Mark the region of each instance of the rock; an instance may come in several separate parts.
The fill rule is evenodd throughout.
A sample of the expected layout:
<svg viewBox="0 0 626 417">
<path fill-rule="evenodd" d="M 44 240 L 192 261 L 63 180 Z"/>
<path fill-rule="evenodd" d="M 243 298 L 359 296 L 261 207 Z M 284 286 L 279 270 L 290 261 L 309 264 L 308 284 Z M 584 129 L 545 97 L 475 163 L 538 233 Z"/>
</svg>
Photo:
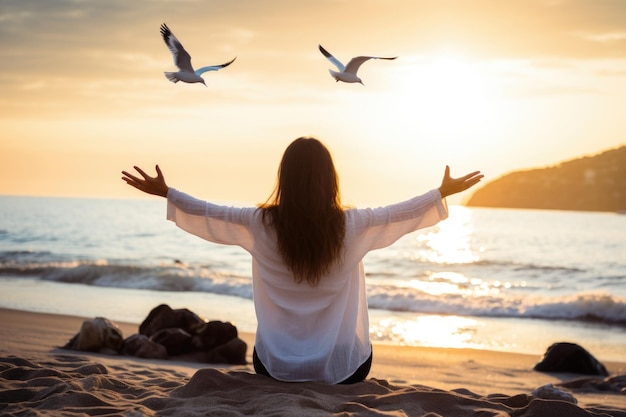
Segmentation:
<svg viewBox="0 0 626 417">
<path fill-rule="evenodd" d="M 611 377 L 604 378 L 594 377 L 586 377 L 560 383 L 556 385 L 562 387 L 572 390 L 581 390 L 586 392 L 593 391 L 608 393 L 617 393 L 626 394 L 626 374 L 624 375 L 618 375 Z"/>
<path fill-rule="evenodd" d="M 112 354 L 118 354 L 122 347 L 124 342 L 122 333 L 118 326 L 107 319 L 102 317 L 96 317 L 96 318 L 84 321 L 79 332 L 62 348 L 67 349 Z"/>
<path fill-rule="evenodd" d="M 150 359 L 173 359 L 205 363 L 246 364 L 247 344 L 238 337 L 237 328 L 229 322 L 213 321 L 206 322 L 188 309 L 174 309 L 163 303 L 153 309 L 139 327 L 139 333 L 132 335 L 124 340 L 121 332 L 117 325 L 102 317 L 85 321 L 80 330 L 63 348 L 113 354 L 122 353 L 126 355 Z"/>
<path fill-rule="evenodd" d="M 141 324 L 139 328 L 139 333 L 149 337 L 161 330 L 169 328 L 179 328 L 190 334 L 194 334 L 204 326 L 205 322 L 199 316 L 187 309 L 173 309 L 166 304 L 162 304 L 151 310 L 147 318 Z"/>
<path fill-rule="evenodd" d="M 200 350 L 207 351 L 224 344 L 233 339 L 238 337 L 237 328 L 232 324 L 228 322 L 214 321 L 208 321 L 194 336 L 193 344 L 196 349 Z"/>
<path fill-rule="evenodd" d="M 125 340 L 122 352 L 123 354 L 147 359 L 167 359 L 168 355 L 165 347 L 151 340 L 147 336 L 139 334 L 134 334 Z"/>
<path fill-rule="evenodd" d="M 177 355 L 189 352 L 195 348 L 192 343 L 193 337 L 181 328 L 168 328 L 160 330 L 151 336 L 150 340 L 165 347 L 168 355 Z"/>
<path fill-rule="evenodd" d="M 247 364 L 246 358 L 247 344 L 242 340 L 238 338 L 234 338 L 227 342 L 210 350 L 197 350 L 170 358 L 172 359 L 191 362 L 197 362 L 215 364 L 243 365 Z"/>
<path fill-rule="evenodd" d="M 247 344 L 242 340 L 237 337 L 215 348 L 208 352 L 205 358 L 205 363 L 218 363 L 238 365 L 244 365 L 247 363 L 246 358 Z"/>
<path fill-rule="evenodd" d="M 573 404 L 577 404 L 577 399 L 571 394 L 555 387 L 551 384 L 546 384 L 546 385 L 539 387 L 532 391 L 531 395 L 536 398 L 555 400 L 565 401 Z"/>
<path fill-rule="evenodd" d="M 577 344 L 562 342 L 551 345 L 547 350 L 542 360 L 534 366 L 534 370 L 542 372 L 563 372 L 592 375 L 609 376 L 606 368 L 599 361 L 583 348 Z"/>
</svg>

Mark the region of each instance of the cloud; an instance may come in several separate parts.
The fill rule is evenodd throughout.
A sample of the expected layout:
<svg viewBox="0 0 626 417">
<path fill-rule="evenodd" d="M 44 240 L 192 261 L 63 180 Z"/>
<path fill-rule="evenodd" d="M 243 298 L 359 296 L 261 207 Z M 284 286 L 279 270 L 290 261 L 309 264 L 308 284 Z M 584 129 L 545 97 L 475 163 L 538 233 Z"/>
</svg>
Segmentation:
<svg viewBox="0 0 626 417">
<path fill-rule="evenodd" d="M 581 38 L 601 43 L 616 42 L 621 42 L 626 41 L 626 31 L 622 32 L 617 32 L 595 33 L 582 33 L 579 35 Z"/>
<path fill-rule="evenodd" d="M 29 117 L 33 108 L 58 109 L 105 114 L 150 105 L 156 89 L 174 87 L 165 82 L 162 72 L 173 68 L 172 58 L 158 33 L 158 26 L 165 20 L 193 56 L 193 64 L 202 65 L 239 57 L 227 74 L 209 74 L 210 89 L 203 92 L 224 100 L 248 100 L 254 102 L 296 101 L 326 85 L 328 64 L 315 49 L 322 42 L 341 56 L 355 54 L 394 54 L 402 58 L 425 57 L 450 47 L 487 62 L 533 62 L 533 68 L 551 71 L 549 66 L 570 66 L 561 71 L 573 71 L 572 62 L 576 60 L 594 60 L 600 62 L 624 57 L 626 2 L 619 0 L 566 0 L 556 1 L 534 0 L 453 0 L 442 2 L 419 0 L 362 0 L 356 13 L 352 2 L 329 0 L 313 2 L 295 2 L 287 0 L 247 1 L 140 1 L 112 0 L 104 2 L 25 0 L 5 0 L 0 14 L 3 63 L 0 87 L 9 98 L 0 103 L 0 113 L 14 117 L 22 112 Z M 613 66 L 595 74 L 621 74 L 623 67 Z M 181 92 L 193 92 L 185 86 L 176 85 Z"/>
</svg>

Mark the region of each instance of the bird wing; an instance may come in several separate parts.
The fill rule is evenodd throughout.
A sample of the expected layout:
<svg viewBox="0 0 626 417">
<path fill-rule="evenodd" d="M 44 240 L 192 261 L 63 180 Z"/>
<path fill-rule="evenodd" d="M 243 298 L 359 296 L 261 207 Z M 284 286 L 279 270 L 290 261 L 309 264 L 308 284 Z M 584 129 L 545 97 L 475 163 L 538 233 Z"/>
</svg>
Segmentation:
<svg viewBox="0 0 626 417">
<path fill-rule="evenodd" d="M 344 71 L 345 67 L 343 64 L 327 51 L 320 45 L 318 45 L 321 52 L 331 63 L 337 67 L 340 72 Z"/>
<path fill-rule="evenodd" d="M 160 28 L 160 32 L 166 44 L 173 56 L 175 65 L 182 71 L 186 71 L 193 72 L 193 68 L 191 64 L 191 57 L 189 54 L 171 31 L 166 24 L 162 24 Z"/>
<path fill-rule="evenodd" d="M 220 65 L 206 66 L 200 68 L 195 71 L 196 75 L 200 75 L 208 71 L 216 71 L 229 65 L 233 62 L 235 61 L 236 57 L 230 61 L 226 63 Z"/>
<path fill-rule="evenodd" d="M 360 66 L 365 62 L 371 59 L 378 59 L 393 60 L 398 57 L 386 57 L 364 56 L 359 56 L 350 60 L 346 67 L 344 72 L 356 74 Z"/>
</svg>

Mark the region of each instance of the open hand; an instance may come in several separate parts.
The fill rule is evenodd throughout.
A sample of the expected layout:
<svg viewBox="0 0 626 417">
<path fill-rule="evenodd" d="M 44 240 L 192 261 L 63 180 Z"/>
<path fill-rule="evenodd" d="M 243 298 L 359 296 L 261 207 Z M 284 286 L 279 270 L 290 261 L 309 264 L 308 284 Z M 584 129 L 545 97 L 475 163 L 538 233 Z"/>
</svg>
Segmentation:
<svg viewBox="0 0 626 417">
<path fill-rule="evenodd" d="M 444 176 L 440 187 L 439 188 L 442 198 L 464 191 L 480 182 L 484 175 L 480 174 L 480 171 L 475 171 L 462 177 L 456 178 L 452 178 L 450 175 L 450 170 L 449 166 L 446 166 Z"/>
<path fill-rule="evenodd" d="M 166 183 L 163 175 L 158 165 L 156 167 L 157 177 L 151 177 L 144 172 L 141 168 L 134 166 L 134 168 L 143 178 L 137 177 L 125 171 L 122 171 L 123 176 L 122 178 L 126 183 L 143 192 L 163 197 L 166 197 L 169 189 Z"/>
</svg>

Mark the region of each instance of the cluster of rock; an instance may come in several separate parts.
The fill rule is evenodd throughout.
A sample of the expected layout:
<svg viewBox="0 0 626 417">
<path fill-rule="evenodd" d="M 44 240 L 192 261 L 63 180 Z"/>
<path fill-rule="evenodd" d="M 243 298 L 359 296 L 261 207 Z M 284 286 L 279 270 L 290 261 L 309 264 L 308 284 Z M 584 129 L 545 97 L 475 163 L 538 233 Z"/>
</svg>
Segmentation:
<svg viewBox="0 0 626 417">
<path fill-rule="evenodd" d="M 558 342 L 548 347 L 541 361 L 536 364 L 533 369 L 540 372 L 553 373 L 566 373 L 586 375 L 593 375 L 594 377 L 581 378 L 557 384 L 546 384 L 534 390 L 531 395 L 537 398 L 560 400 L 576 404 L 577 400 L 570 392 L 563 390 L 578 390 L 582 389 L 588 391 L 593 390 L 605 393 L 613 393 L 626 394 L 626 375 L 618 375 L 610 378 L 606 367 L 584 348 L 574 343 Z M 607 377 L 599 378 L 594 376 Z"/>
<path fill-rule="evenodd" d="M 236 364 L 246 364 L 247 344 L 238 337 L 237 328 L 229 322 L 213 321 L 206 321 L 188 309 L 173 309 L 165 303 L 153 309 L 139 327 L 139 333 L 124 338 L 119 327 L 106 318 L 100 317 L 84 321 L 79 332 L 62 348 L 67 349 L 112 354 L 118 354 L 150 359 L 171 359 L 207 363 Z"/>
</svg>

